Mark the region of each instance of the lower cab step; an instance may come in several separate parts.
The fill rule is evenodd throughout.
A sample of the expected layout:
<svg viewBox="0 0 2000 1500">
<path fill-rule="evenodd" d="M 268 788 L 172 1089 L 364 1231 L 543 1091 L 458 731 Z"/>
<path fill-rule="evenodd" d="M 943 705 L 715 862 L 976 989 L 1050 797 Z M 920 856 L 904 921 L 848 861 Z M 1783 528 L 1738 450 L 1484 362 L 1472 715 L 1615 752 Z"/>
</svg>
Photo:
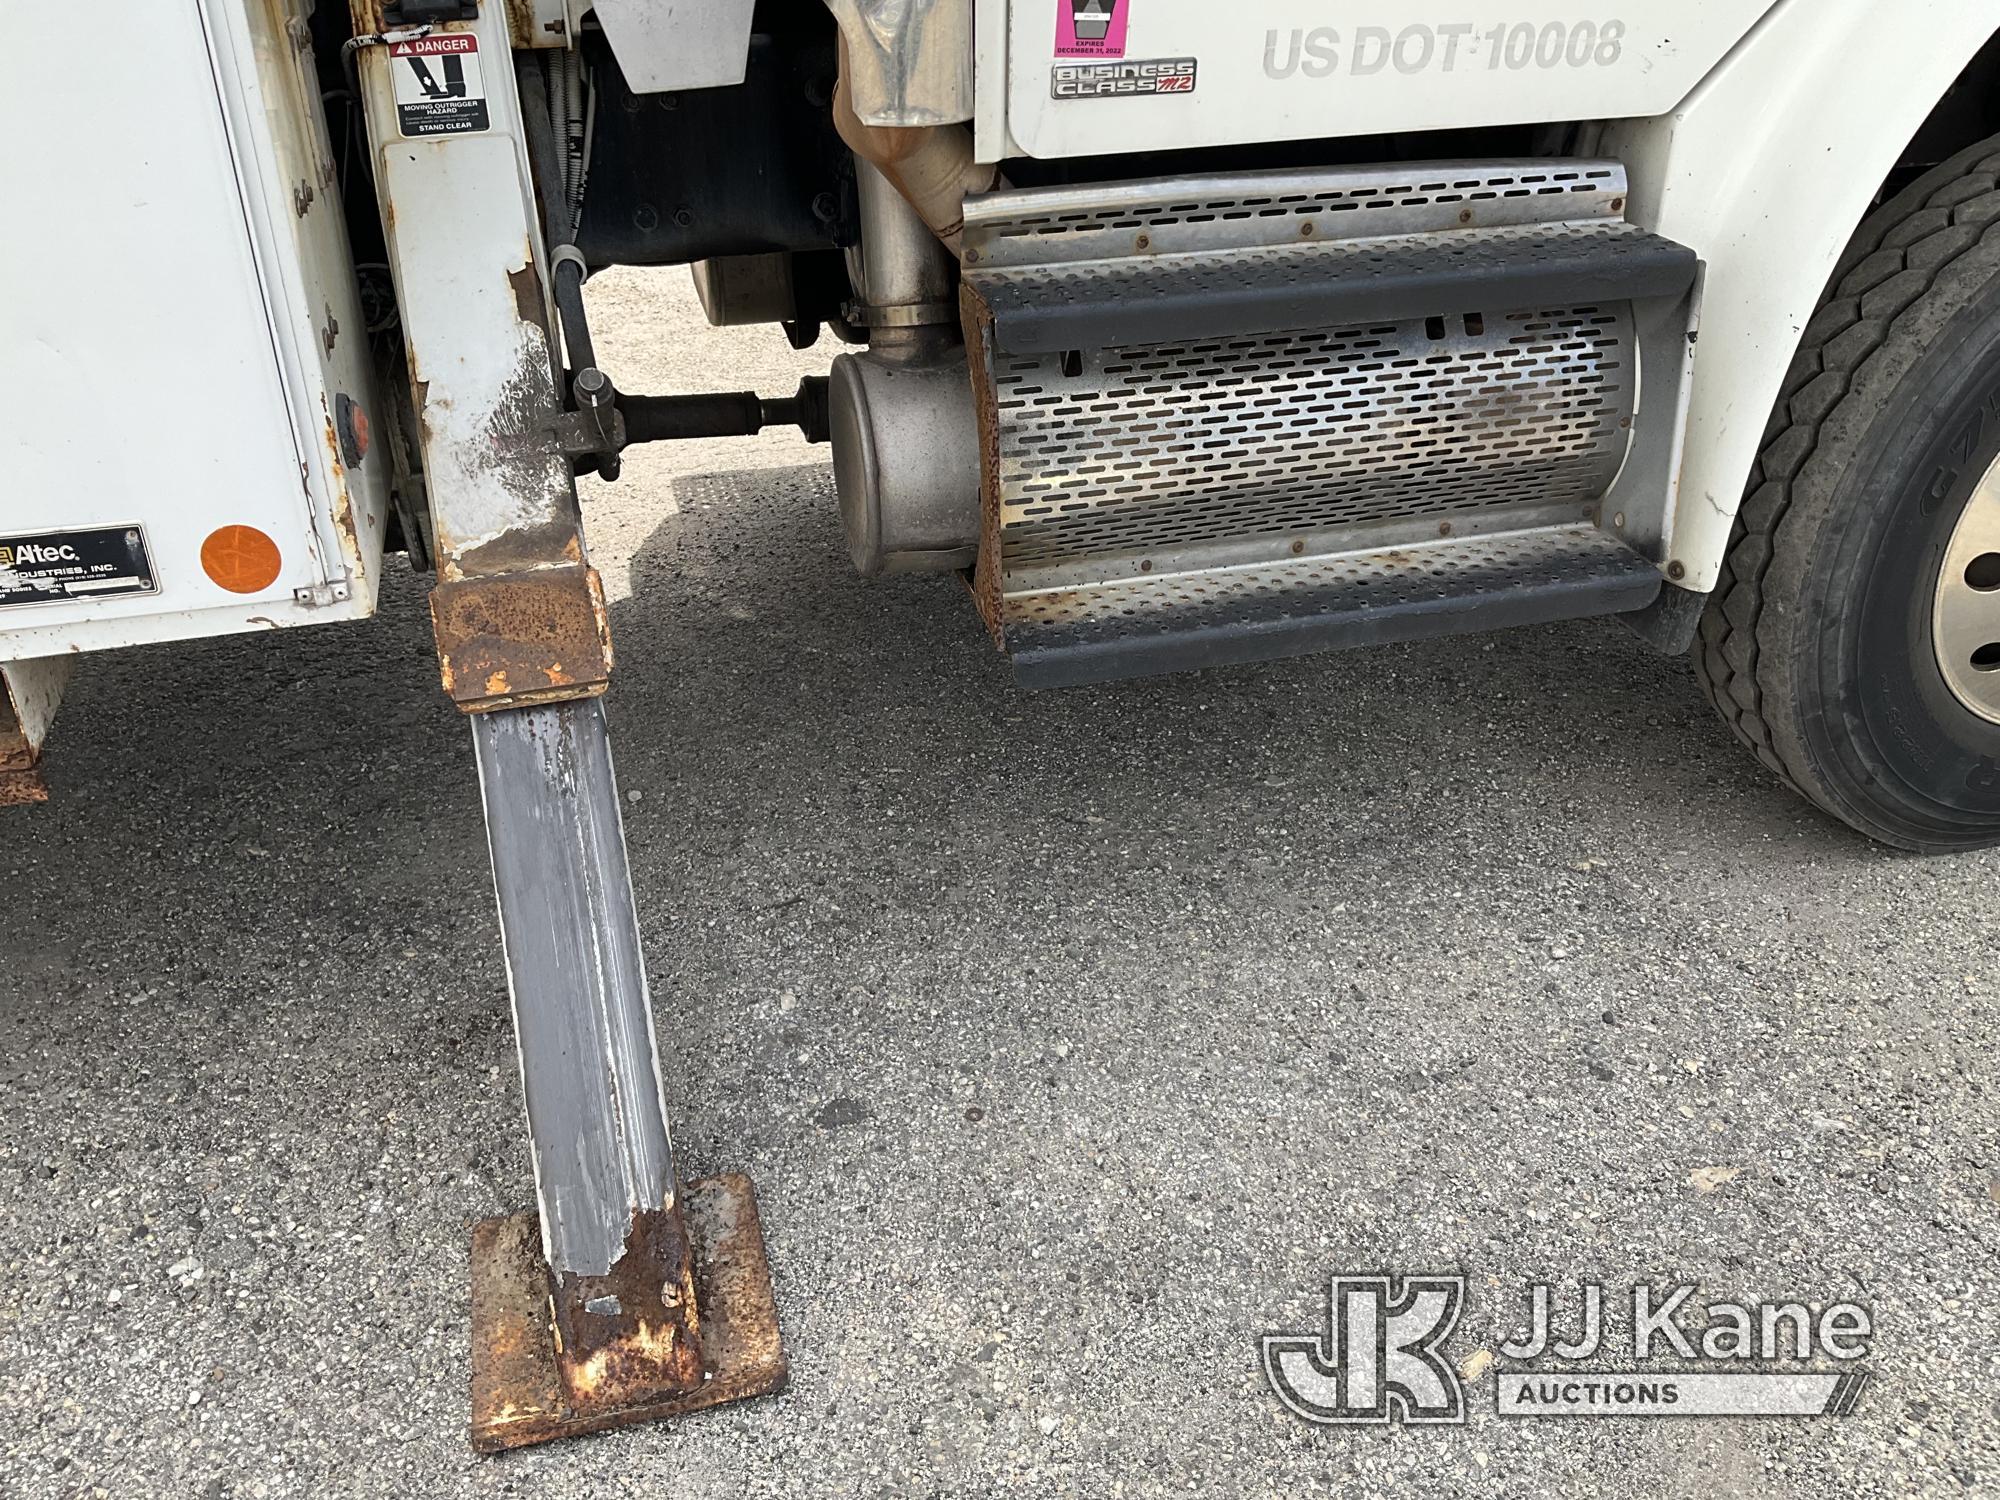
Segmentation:
<svg viewBox="0 0 2000 1500">
<path fill-rule="evenodd" d="M 1594 525 L 1580 523 L 1181 574 L 1170 574 L 1007 595 L 1004 632 L 1019 683 L 1028 687 L 1060 687 L 1639 610 L 1655 601 L 1664 584 L 1658 567 Z"/>
<path fill-rule="evenodd" d="M 973 595 L 1023 685 L 1055 687 L 1590 616 L 1641 613 L 1662 597 L 1670 552 L 1702 284 L 1696 253 L 1628 221 L 1629 181 L 1619 162 L 1545 161 L 1382 166 L 1003 191 L 967 200 L 962 292 L 981 459 L 981 519 Z"/>
</svg>

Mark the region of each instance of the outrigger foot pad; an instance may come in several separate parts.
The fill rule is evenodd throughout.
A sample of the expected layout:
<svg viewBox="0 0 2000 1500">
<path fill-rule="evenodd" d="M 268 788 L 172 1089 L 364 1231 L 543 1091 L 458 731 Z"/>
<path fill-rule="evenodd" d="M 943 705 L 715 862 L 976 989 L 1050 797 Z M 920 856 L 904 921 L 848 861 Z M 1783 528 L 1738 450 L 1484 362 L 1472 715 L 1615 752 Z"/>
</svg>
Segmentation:
<svg viewBox="0 0 2000 1500">
<path fill-rule="evenodd" d="M 703 1355 L 699 1379 L 678 1389 L 663 1389 L 639 1372 L 623 1383 L 634 1393 L 628 1401 L 579 1407 L 572 1395 L 576 1350 L 567 1370 L 553 1311 L 558 1291 L 542 1253 L 538 1215 L 532 1210 L 483 1220 L 473 1227 L 472 1260 L 472 1447 L 482 1452 L 494 1452 L 665 1418 L 781 1390 L 789 1378 L 754 1189 L 747 1176 L 730 1172 L 684 1186 L 679 1204 L 691 1253 L 699 1344 Z"/>
</svg>

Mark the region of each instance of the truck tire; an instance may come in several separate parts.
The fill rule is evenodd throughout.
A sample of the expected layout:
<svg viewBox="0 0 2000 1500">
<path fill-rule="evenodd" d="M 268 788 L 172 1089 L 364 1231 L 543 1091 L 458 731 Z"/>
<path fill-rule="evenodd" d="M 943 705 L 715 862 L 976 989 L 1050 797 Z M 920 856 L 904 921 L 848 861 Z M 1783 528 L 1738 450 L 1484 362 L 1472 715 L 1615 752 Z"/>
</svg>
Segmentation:
<svg viewBox="0 0 2000 1500">
<path fill-rule="evenodd" d="M 1914 852 L 1960 851 L 2000 844 L 2000 136 L 1934 170 L 1869 218 L 1844 257 L 1789 373 L 1694 648 L 1696 672 L 1711 703 L 1763 761 L 1811 801 L 1873 839 Z"/>
</svg>

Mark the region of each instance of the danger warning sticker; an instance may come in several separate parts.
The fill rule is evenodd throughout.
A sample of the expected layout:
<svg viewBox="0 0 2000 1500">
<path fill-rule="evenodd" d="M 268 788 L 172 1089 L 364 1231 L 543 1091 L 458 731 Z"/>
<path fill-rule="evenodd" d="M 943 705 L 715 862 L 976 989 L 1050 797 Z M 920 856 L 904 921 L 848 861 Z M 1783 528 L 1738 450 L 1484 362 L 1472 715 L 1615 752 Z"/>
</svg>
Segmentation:
<svg viewBox="0 0 2000 1500">
<path fill-rule="evenodd" d="M 478 132 L 489 130 L 489 112 L 475 36 L 464 33 L 449 33 L 392 43 L 390 53 L 399 128 L 405 138 Z"/>
<path fill-rule="evenodd" d="M 158 589 L 142 528 L 136 525 L 0 536 L 0 607 L 54 603 L 75 599 L 156 593 Z"/>
</svg>

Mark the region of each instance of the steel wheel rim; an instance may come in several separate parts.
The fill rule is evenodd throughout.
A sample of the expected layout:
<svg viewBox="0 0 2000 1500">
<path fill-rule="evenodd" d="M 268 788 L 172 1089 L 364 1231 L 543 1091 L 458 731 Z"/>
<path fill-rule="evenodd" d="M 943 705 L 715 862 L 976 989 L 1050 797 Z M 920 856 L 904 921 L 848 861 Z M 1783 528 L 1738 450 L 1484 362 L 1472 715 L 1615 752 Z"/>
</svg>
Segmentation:
<svg viewBox="0 0 2000 1500">
<path fill-rule="evenodd" d="M 1937 580 L 1933 617 L 1933 644 L 1940 670 L 1951 691 L 1968 710 L 1990 722 L 2000 724 L 2000 460 L 1995 461 L 1969 500 L 1953 532 Z"/>
</svg>

